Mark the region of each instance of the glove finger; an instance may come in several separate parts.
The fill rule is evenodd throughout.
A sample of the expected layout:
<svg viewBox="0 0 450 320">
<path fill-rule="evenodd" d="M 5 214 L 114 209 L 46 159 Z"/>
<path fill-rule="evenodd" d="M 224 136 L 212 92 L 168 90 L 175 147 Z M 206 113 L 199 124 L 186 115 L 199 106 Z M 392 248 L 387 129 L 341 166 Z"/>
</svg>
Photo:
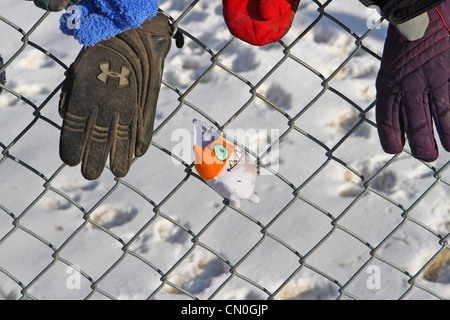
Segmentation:
<svg viewBox="0 0 450 320">
<path fill-rule="evenodd" d="M 376 115 L 377 128 L 380 141 L 382 147 L 385 152 L 391 154 L 397 154 L 402 152 L 405 144 L 405 134 L 400 118 L 400 102 L 401 94 L 399 93 L 384 95 L 379 93 L 377 96 Z"/>
<path fill-rule="evenodd" d="M 71 93 L 74 85 L 75 77 L 74 64 L 72 64 L 66 73 L 66 78 L 63 85 L 60 96 L 59 109 L 59 115 L 63 118 L 63 122 L 60 137 L 59 151 L 61 160 L 69 166 L 75 166 L 81 163 L 86 143 L 96 119 L 98 110 L 97 108 L 91 109 L 78 105 L 80 102 L 71 99 Z M 82 50 L 77 59 L 83 56 L 87 52 Z"/>
<path fill-rule="evenodd" d="M 112 42 L 117 43 L 117 51 L 120 48 L 126 48 L 125 52 L 124 54 L 130 56 L 138 77 L 138 100 L 137 102 L 139 106 L 143 105 L 148 88 L 149 76 L 150 72 L 150 68 L 147 50 L 139 36 L 138 29 L 135 29 L 122 33 L 115 37 L 109 40 Z"/>
<path fill-rule="evenodd" d="M 141 113 L 138 119 L 138 128 L 135 155 L 139 157 L 144 155 L 150 146 L 153 134 L 154 124 L 156 113 L 157 104 L 161 87 L 165 61 L 171 46 L 170 26 L 167 18 L 162 15 L 158 15 L 151 20 L 147 20 L 139 31 L 140 38 L 146 49 L 148 62 L 148 77 L 149 79 L 147 89 L 141 107 Z"/>
<path fill-rule="evenodd" d="M 143 119 L 143 110 L 147 100 L 148 92 L 151 89 L 149 83 L 151 74 L 149 56 L 149 48 L 144 46 L 144 44 L 138 33 L 133 30 L 132 32 L 125 32 L 114 38 L 122 42 L 122 47 L 128 47 L 134 51 L 138 58 L 134 60 L 137 64 L 136 69 L 140 74 L 138 83 L 142 84 L 138 88 L 139 91 L 138 96 L 138 103 L 140 116 L 138 118 Z M 137 115 L 133 120 L 133 124 L 136 120 L 136 127 L 133 133 L 137 136 L 139 131 L 140 142 L 142 140 L 144 129 L 144 125 L 143 121 L 137 121 Z M 138 138 L 134 137 L 133 155 L 137 148 L 136 144 L 142 144 L 137 142 Z M 138 156 L 143 155 L 142 151 L 138 148 Z M 125 143 L 120 149 L 125 150 Z"/>
<path fill-rule="evenodd" d="M 111 149 L 110 160 L 110 165 L 112 173 L 117 177 L 124 177 L 129 171 L 135 150 L 137 126 L 137 114 L 133 118 L 131 126 L 120 124 L 119 117 L 114 119 L 112 133 L 115 137 L 114 142 Z"/>
<path fill-rule="evenodd" d="M 81 163 L 86 144 L 92 130 L 97 115 L 98 109 L 94 107 L 89 114 L 85 116 L 76 114 L 69 112 L 65 112 L 60 137 L 59 151 L 61 160 L 69 166 L 75 166 Z"/>
<path fill-rule="evenodd" d="M 430 104 L 433 116 L 435 123 L 442 145 L 446 151 L 450 151 L 450 100 L 449 96 L 450 92 L 450 80 L 445 84 L 438 89 L 434 89 L 431 93 L 430 100 Z"/>
<path fill-rule="evenodd" d="M 426 94 L 423 89 L 422 94 L 405 94 L 401 100 L 401 114 L 406 134 L 408 139 L 412 154 L 416 158 L 428 162 L 436 160 L 439 154 L 437 145 L 435 140 L 429 103 L 427 94 Z"/>
<path fill-rule="evenodd" d="M 66 8 L 69 4 L 69 0 L 34 0 L 35 5 L 40 8 L 45 10 L 56 11 L 60 11 Z"/>
<path fill-rule="evenodd" d="M 60 11 L 68 7 L 69 5 L 69 0 L 49 0 L 49 2 L 48 9 L 51 11 Z"/>
<path fill-rule="evenodd" d="M 90 132 L 90 136 L 88 137 L 81 168 L 82 175 L 89 180 L 94 180 L 100 177 L 103 171 L 113 143 L 114 143 L 114 135 L 110 134 L 110 127 L 100 126 L 98 124 L 94 124 Z M 118 115 L 114 116 L 118 118 Z M 93 108 L 95 111 L 96 107 Z"/>
</svg>

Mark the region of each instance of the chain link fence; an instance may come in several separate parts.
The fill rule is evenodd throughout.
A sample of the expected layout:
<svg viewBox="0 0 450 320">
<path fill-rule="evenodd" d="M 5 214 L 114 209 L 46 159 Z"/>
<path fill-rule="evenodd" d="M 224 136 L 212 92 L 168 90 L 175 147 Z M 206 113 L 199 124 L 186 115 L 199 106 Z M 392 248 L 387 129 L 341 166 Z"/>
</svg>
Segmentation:
<svg viewBox="0 0 450 320">
<path fill-rule="evenodd" d="M 57 104 L 64 74 L 75 55 L 62 50 L 48 50 L 57 42 L 74 43 L 65 37 L 48 40 L 44 36 L 54 25 L 58 14 L 46 13 L 36 19 L 30 27 L 17 25 L 2 6 L 0 10 L 1 48 L 8 80 L 0 99 L 0 299 L 311 299 L 447 299 L 449 295 L 449 234 L 450 218 L 448 153 L 431 165 L 414 159 L 407 148 L 398 156 L 385 155 L 378 146 L 374 119 L 374 84 L 386 23 L 376 17 L 371 25 L 340 10 L 337 1 L 303 0 L 289 33 L 279 42 L 260 48 L 252 47 L 229 35 L 222 19 L 211 20 L 209 13 L 221 16 L 221 0 L 161 1 L 161 10 L 186 37 L 186 46 L 181 49 L 173 48 L 167 60 L 152 146 L 144 157 L 135 159 L 129 175 L 122 179 L 115 178 L 107 168 L 99 180 L 90 182 L 81 177 L 78 167 L 70 168 L 58 161 L 58 141 L 61 122 L 57 113 Z M 277 124 L 280 135 L 259 153 L 242 144 L 255 158 L 262 173 L 257 187 L 262 199 L 260 204 L 245 204 L 238 210 L 214 193 L 197 175 L 192 163 L 174 152 L 170 134 L 184 121 L 191 123 L 194 117 L 204 119 L 222 131 L 233 126 L 271 129 L 272 122 Z M 280 151 L 279 171 L 266 161 L 275 147 Z M 295 81 L 299 96 L 286 88 Z M 328 64 L 319 64 L 311 56 L 321 56 Z M 46 76 L 46 70 L 57 70 L 58 77 Z M 354 10 L 367 10 L 355 0 Z M 205 31 L 200 34 L 194 26 L 203 24 Z M 265 59 L 259 64 L 255 62 L 256 53 Z M 307 54 L 304 48 L 321 48 Z"/>
</svg>

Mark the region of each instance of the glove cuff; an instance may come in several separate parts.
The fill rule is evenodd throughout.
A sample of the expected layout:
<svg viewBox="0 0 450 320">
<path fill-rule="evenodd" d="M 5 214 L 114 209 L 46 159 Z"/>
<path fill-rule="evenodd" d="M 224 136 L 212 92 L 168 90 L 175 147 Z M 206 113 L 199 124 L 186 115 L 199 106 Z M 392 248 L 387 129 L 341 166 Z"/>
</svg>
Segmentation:
<svg viewBox="0 0 450 320">
<path fill-rule="evenodd" d="M 413 0 L 360 0 L 364 5 L 368 7 L 373 6 L 378 6 L 381 11 L 381 15 L 389 21 L 395 24 L 403 23 L 416 17 L 435 7 L 445 0 L 423 0 L 419 1 Z"/>
<path fill-rule="evenodd" d="M 63 33 L 67 35 L 72 36 L 85 46 L 93 46 L 102 40 L 106 40 L 115 36 L 127 30 L 139 27 L 148 19 L 152 19 L 156 16 L 159 4 L 159 0 L 84 0 L 78 7 L 78 25 L 73 26 L 73 22 L 75 14 L 71 12 L 67 12 L 63 14 L 60 20 L 60 28 Z"/>
</svg>

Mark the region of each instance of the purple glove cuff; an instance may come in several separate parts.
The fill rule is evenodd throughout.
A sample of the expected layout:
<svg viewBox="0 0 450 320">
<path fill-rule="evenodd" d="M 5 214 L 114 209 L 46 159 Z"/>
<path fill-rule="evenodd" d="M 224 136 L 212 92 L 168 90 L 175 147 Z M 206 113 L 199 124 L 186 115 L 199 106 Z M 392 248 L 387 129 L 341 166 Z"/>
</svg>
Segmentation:
<svg viewBox="0 0 450 320">
<path fill-rule="evenodd" d="M 430 20 L 430 24 L 425 35 L 422 39 L 413 42 L 409 42 L 401 36 L 394 25 L 390 24 L 388 32 L 388 38 L 395 38 L 399 42 L 395 45 L 391 45 L 385 47 L 385 51 L 383 55 L 384 62 L 382 68 L 381 80 L 384 81 L 388 80 L 396 83 L 410 74 L 416 71 L 428 62 L 432 60 L 439 55 L 444 54 L 450 47 L 448 39 L 450 30 L 447 25 L 442 15 L 436 8 L 429 12 Z"/>
</svg>

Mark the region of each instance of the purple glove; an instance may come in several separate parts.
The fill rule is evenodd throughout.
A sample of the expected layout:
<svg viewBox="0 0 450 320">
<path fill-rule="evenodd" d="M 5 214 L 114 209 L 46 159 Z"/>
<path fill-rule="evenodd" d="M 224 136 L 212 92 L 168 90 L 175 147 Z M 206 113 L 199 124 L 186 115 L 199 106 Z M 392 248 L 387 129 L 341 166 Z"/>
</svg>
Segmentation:
<svg viewBox="0 0 450 320">
<path fill-rule="evenodd" d="M 385 153 L 396 154 L 402 152 L 405 142 L 405 132 L 408 139 L 412 154 L 416 158 L 427 162 L 431 162 L 437 159 L 439 154 L 437 144 L 434 137 L 433 119 L 439 135 L 440 139 L 445 150 L 450 151 L 450 113 L 449 94 L 450 82 L 450 0 L 447 0 L 428 12 L 430 23 L 425 35 L 420 40 L 409 42 L 399 33 L 395 25 L 390 23 L 386 40 L 380 69 L 377 79 L 377 98 L 376 117 L 380 141 Z"/>
</svg>

